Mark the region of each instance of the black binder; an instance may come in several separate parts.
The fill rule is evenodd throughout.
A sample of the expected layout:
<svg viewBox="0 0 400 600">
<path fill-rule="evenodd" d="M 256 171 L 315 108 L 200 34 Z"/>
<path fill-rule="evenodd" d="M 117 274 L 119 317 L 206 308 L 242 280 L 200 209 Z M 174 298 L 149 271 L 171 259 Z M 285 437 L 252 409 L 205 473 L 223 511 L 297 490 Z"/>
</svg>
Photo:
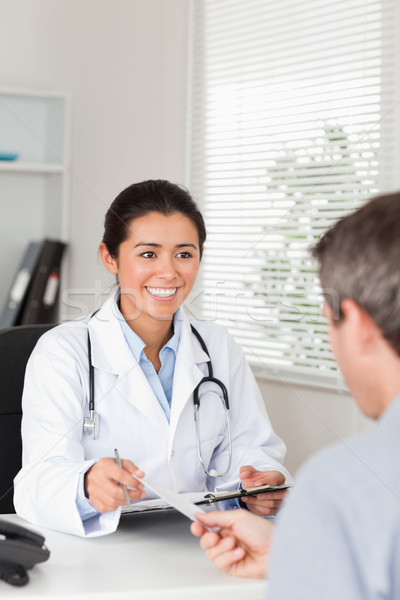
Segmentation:
<svg viewBox="0 0 400 600">
<path fill-rule="evenodd" d="M 62 258 L 66 245 L 62 242 L 55 240 L 45 240 L 43 246 L 42 250 L 22 314 L 21 321 L 21 325 L 55 323 L 57 320 L 57 313 L 60 270 Z"/>
<path fill-rule="evenodd" d="M 41 241 L 39 242 L 31 242 L 29 243 L 9 291 L 0 320 L 0 329 L 7 328 L 19 324 L 19 320 L 22 313 L 24 304 L 32 282 L 33 276 L 39 260 L 44 243 Z"/>
</svg>

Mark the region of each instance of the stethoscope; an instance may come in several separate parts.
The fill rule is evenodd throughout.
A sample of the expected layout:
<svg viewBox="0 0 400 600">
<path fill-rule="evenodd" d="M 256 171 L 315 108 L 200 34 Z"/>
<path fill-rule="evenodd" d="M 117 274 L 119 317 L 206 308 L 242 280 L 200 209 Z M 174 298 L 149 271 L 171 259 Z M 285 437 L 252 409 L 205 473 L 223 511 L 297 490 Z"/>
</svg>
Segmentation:
<svg viewBox="0 0 400 600">
<path fill-rule="evenodd" d="M 218 379 L 213 376 L 213 370 L 210 356 L 206 344 L 195 327 L 191 324 L 191 329 L 209 359 L 207 363 L 208 371 L 208 376 L 203 377 L 196 387 L 193 392 L 194 415 L 196 431 L 196 441 L 198 457 L 202 468 L 207 476 L 216 477 L 220 477 L 225 475 L 229 472 L 232 462 L 232 439 L 229 400 L 227 391 L 225 385 Z M 225 471 L 217 471 L 213 469 L 208 470 L 203 460 L 201 452 L 200 441 L 199 411 L 200 407 L 200 389 L 202 385 L 209 382 L 214 383 L 220 388 L 225 408 L 227 428 L 229 455 L 228 465 Z M 100 423 L 100 417 L 95 411 L 95 399 L 94 368 L 92 362 L 91 344 L 89 332 L 88 330 L 88 351 L 89 373 L 89 417 L 84 418 L 83 429 L 84 434 L 90 435 L 91 434 L 94 440 L 98 438 Z"/>
</svg>

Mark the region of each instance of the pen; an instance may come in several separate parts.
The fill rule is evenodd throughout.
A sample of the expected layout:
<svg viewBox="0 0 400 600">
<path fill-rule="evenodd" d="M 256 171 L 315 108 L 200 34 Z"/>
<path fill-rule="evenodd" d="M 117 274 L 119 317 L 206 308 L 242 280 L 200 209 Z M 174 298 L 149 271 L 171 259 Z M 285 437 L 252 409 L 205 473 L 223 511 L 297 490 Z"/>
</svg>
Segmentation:
<svg viewBox="0 0 400 600">
<path fill-rule="evenodd" d="M 126 504 L 126 506 L 130 507 L 130 500 L 129 495 L 125 484 L 120 484 L 122 487 Z M 122 468 L 122 465 L 120 457 L 117 449 L 114 450 L 115 458 L 115 462 L 116 462 L 118 466 Z"/>
</svg>

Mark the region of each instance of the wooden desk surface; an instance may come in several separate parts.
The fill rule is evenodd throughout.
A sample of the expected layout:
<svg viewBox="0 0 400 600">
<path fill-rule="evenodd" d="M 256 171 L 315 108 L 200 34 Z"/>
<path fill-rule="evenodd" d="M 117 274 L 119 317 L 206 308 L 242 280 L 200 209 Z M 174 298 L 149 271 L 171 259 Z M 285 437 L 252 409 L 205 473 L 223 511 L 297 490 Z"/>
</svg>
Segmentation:
<svg viewBox="0 0 400 600">
<path fill-rule="evenodd" d="M 169 598 L 191 600 L 203 599 L 208 600 L 265 600 L 266 582 L 261 580 L 233 578 L 217 570 L 213 564 L 207 560 L 199 546 L 199 541 L 190 534 L 190 520 L 173 510 L 141 514 L 123 515 L 117 532 L 106 536 L 87 539 L 32 526 L 14 515 L 4 515 L 0 516 L 41 532 L 51 553 L 49 560 L 29 570 L 30 580 L 25 587 L 17 588 L 0 581 L 0 599 L 5 600 L 23 598 L 42 600 L 49 598 L 83 600 L 95 599 L 104 600 L 160 600 Z"/>
</svg>

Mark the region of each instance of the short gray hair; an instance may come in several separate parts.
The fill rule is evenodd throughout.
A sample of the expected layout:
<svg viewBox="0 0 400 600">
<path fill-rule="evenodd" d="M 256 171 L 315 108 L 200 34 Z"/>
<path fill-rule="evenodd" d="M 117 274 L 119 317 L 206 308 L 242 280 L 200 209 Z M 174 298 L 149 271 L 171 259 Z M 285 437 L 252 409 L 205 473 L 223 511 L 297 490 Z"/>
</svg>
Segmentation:
<svg viewBox="0 0 400 600">
<path fill-rule="evenodd" d="M 351 299 L 364 309 L 379 328 L 383 336 L 400 356 L 400 191 L 396 193 L 375 197 L 353 213 L 341 219 L 326 232 L 311 250 L 312 254 L 319 262 L 319 275 L 326 301 L 334 309 L 332 298 L 337 297 L 339 308 L 338 315 L 339 321 L 343 316 L 339 306 L 344 299 Z"/>
</svg>

